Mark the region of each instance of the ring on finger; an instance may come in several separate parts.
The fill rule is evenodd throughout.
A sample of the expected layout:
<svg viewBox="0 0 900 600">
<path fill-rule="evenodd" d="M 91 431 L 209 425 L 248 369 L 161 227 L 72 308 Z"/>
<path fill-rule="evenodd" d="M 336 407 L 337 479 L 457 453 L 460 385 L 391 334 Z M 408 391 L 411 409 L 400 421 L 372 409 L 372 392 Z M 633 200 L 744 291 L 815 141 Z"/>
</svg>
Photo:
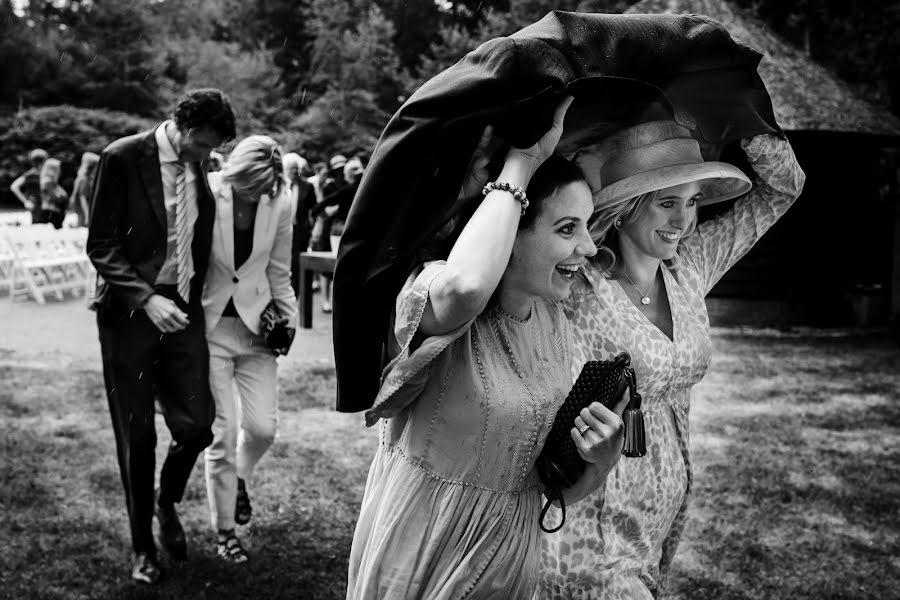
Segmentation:
<svg viewBox="0 0 900 600">
<path fill-rule="evenodd" d="M 585 425 L 579 428 L 579 434 L 583 436 L 587 431 L 591 429 L 589 425 Z"/>
</svg>

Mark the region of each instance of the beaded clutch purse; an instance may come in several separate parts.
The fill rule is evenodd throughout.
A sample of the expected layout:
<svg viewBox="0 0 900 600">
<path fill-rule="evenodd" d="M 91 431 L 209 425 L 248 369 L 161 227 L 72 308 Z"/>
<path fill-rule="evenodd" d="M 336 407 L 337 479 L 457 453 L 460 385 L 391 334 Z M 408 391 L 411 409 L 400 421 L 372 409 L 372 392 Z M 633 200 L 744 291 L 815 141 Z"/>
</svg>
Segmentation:
<svg viewBox="0 0 900 600">
<path fill-rule="evenodd" d="M 588 361 L 584 366 L 572 389 L 558 411 L 544 446 L 536 462 L 538 473 L 546 488 L 544 493 L 547 500 L 540 514 L 540 528 L 549 534 L 560 529 L 565 521 L 565 505 L 562 490 L 574 485 L 584 472 L 587 464 L 580 456 L 570 433 L 575 419 L 583 408 L 596 401 L 611 409 L 615 407 L 627 387 L 630 391 L 630 399 L 623 416 L 625 433 L 622 453 L 628 457 L 640 457 L 646 454 L 643 416 L 640 410 L 641 397 L 636 390 L 636 380 L 634 371 L 630 366 L 630 355 L 622 353 L 610 361 Z M 544 518 L 553 501 L 558 501 L 562 511 L 562 520 L 556 527 L 549 529 L 544 525 Z"/>
<path fill-rule="evenodd" d="M 274 300 L 271 300 L 262 312 L 260 327 L 269 348 L 274 355 L 286 355 L 293 341 L 294 333 L 293 329 L 287 326 L 289 322 L 287 318 L 282 316 Z"/>
</svg>

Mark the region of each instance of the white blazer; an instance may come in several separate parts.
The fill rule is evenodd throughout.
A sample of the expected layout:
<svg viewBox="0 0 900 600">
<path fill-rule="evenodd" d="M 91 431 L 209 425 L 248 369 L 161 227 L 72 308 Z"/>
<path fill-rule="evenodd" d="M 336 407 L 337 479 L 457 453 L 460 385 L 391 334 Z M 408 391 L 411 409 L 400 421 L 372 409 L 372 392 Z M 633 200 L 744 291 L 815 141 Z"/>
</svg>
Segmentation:
<svg viewBox="0 0 900 600">
<path fill-rule="evenodd" d="M 233 200 L 231 186 L 214 177 L 209 178 L 216 202 L 216 213 L 210 258 L 202 298 L 207 333 L 211 332 L 219 322 L 229 299 L 233 298 L 236 311 L 248 329 L 254 333 L 260 333 L 260 316 L 269 301 L 274 299 L 280 312 L 289 319 L 290 327 L 297 327 L 298 307 L 290 281 L 292 238 L 293 233 L 290 200 L 284 187 L 281 194 L 273 199 L 264 194 L 259 203 L 255 220 L 251 254 L 238 270 L 234 268 Z"/>
</svg>

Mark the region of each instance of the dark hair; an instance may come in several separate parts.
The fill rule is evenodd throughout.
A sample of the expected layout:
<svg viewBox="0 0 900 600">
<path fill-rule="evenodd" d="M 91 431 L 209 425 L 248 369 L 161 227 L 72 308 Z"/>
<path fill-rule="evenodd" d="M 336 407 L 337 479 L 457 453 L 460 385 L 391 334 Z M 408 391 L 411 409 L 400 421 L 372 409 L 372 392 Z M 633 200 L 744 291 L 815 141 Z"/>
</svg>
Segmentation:
<svg viewBox="0 0 900 600">
<path fill-rule="evenodd" d="M 526 192 L 529 202 L 529 207 L 519 220 L 519 230 L 528 229 L 533 226 L 541 212 L 544 201 L 554 195 L 559 188 L 571 183 L 585 180 L 584 174 L 576 164 L 559 155 L 554 154 L 544 161 L 535 172 L 527 188 Z"/>
<path fill-rule="evenodd" d="M 553 154 L 536 171 L 527 187 L 526 194 L 529 200 L 529 206 L 519 221 L 518 230 L 531 229 L 540 214 L 545 200 L 553 196 L 561 187 L 574 182 L 585 181 L 585 176 L 577 165 L 561 156 Z M 418 262 L 446 259 L 459 236 L 479 205 L 478 201 L 472 200 L 433 234 L 432 238 L 424 244 L 417 254 Z"/>
<path fill-rule="evenodd" d="M 179 129 L 184 130 L 203 127 L 209 127 L 226 141 L 236 138 L 235 119 L 229 98 L 221 91 L 213 87 L 187 91 L 178 102 L 173 115 L 174 120 Z"/>
<path fill-rule="evenodd" d="M 49 157 L 49 155 L 44 149 L 36 148 L 29 152 L 28 159 L 32 167 L 36 168 L 40 168 L 43 164 Z"/>
</svg>

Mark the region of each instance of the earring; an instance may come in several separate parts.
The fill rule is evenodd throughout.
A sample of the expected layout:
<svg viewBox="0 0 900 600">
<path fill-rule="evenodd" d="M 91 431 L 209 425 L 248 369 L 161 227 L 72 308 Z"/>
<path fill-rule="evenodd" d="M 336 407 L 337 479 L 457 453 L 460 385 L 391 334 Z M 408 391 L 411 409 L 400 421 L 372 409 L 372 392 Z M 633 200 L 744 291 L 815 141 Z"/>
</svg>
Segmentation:
<svg viewBox="0 0 900 600">
<path fill-rule="evenodd" d="M 621 219 L 617 219 L 614 224 L 615 228 L 620 228 L 622 224 L 622 220 Z"/>
</svg>

